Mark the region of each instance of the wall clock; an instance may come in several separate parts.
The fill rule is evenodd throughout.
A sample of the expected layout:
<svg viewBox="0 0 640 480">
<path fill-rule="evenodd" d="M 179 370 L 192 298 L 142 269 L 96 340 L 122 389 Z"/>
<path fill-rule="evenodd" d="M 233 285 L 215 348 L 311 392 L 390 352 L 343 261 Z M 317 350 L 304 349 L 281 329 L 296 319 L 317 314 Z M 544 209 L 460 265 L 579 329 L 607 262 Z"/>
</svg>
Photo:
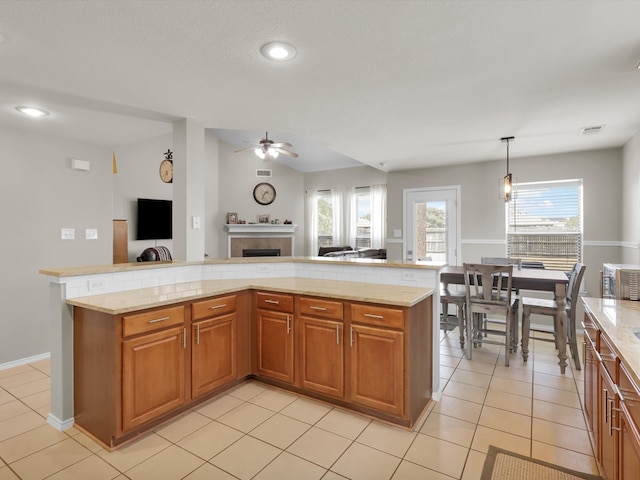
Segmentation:
<svg viewBox="0 0 640 480">
<path fill-rule="evenodd" d="M 253 192 L 253 196 L 256 202 L 262 205 L 268 205 L 272 203 L 275 199 L 276 195 L 276 190 L 271 184 L 267 183 L 260 183 L 255 186 Z"/>
<path fill-rule="evenodd" d="M 166 159 L 161 162 L 159 172 L 161 180 L 165 183 L 172 183 L 173 177 L 173 164 L 172 160 Z"/>
</svg>

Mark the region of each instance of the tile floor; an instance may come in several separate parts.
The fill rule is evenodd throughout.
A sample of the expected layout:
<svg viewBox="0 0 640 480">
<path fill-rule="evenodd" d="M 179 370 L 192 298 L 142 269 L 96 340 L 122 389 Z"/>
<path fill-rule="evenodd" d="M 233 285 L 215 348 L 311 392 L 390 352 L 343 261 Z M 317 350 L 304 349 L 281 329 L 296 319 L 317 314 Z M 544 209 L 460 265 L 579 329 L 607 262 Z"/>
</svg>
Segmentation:
<svg viewBox="0 0 640 480">
<path fill-rule="evenodd" d="M 108 452 L 76 429 L 59 432 L 44 421 L 49 411 L 49 361 L 44 361 L 0 371 L 0 480 L 19 479 L 186 479 L 190 480 L 253 479 L 367 479 L 434 479 L 479 479 L 487 448 L 491 444 L 580 471 L 598 474 L 581 409 L 582 373 L 571 368 L 561 377 L 552 343 L 533 342 L 528 364 L 523 362 L 520 355 L 510 355 L 511 367 L 504 367 L 499 347 L 486 345 L 475 351 L 471 361 L 464 358 L 455 331 L 442 336 L 441 352 L 443 396 L 441 402 L 433 402 L 414 430 L 409 431 L 315 401 L 250 381 L 114 452 Z"/>
</svg>

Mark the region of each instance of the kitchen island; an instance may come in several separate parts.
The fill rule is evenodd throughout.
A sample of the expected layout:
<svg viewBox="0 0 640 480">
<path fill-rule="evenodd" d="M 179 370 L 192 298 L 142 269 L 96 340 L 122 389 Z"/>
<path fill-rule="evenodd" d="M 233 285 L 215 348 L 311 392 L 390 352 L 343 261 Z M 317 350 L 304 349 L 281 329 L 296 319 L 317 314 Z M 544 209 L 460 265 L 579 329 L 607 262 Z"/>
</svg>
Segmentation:
<svg viewBox="0 0 640 480">
<path fill-rule="evenodd" d="M 300 314 L 307 298 L 337 301 L 343 305 L 344 318 L 338 319 L 319 316 L 320 320 L 342 323 L 337 330 L 358 325 L 357 315 L 367 314 L 357 309 L 356 304 L 398 309 L 404 313 L 398 318 L 394 312 L 389 312 L 403 334 L 393 341 L 408 341 L 402 348 L 407 366 L 422 354 L 430 359 L 429 374 L 420 374 L 422 378 L 429 378 L 428 392 L 422 392 L 418 396 L 431 397 L 439 388 L 438 322 L 433 322 L 438 306 L 437 292 L 438 274 L 441 264 L 422 262 L 389 262 L 382 260 L 342 260 L 307 257 L 303 258 L 271 258 L 215 260 L 203 262 L 178 262 L 97 266 L 41 270 L 50 280 L 52 322 L 56 335 L 52 349 L 52 401 L 49 423 L 62 430 L 73 425 L 74 417 L 74 309 L 109 316 L 112 324 L 122 324 L 127 314 L 182 304 L 185 308 L 183 329 L 194 326 L 193 307 L 197 301 L 236 293 L 265 291 L 274 294 L 289 294 L 296 306 L 290 313 L 292 322 L 300 322 L 313 316 Z M 268 332 L 279 326 L 276 312 L 261 308 L 251 299 L 251 325 L 245 325 L 253 343 L 261 322 Z M 424 312 L 428 310 L 428 332 L 407 336 L 413 317 L 411 313 L 419 303 L 422 318 L 426 318 Z M 386 419 L 410 425 L 418 407 L 403 403 Z M 252 357 L 252 363 L 260 350 L 252 343 L 249 356 L 245 355 L 244 365 L 237 371 L 251 374 L 259 370 L 259 366 L 251 363 L 247 369 L 247 358 Z M 307 393 L 314 388 L 314 379 L 303 379 L 302 375 L 293 377 L 293 388 L 301 388 Z M 286 387 L 286 382 L 274 375 L 265 375 L 263 368 L 256 378 Z M 302 364 L 304 357 L 293 356 L 297 372 L 313 371 L 313 365 Z M 190 331 L 174 337 L 174 343 L 190 344 L 193 339 Z M 337 403 L 349 402 L 316 385 L 318 391 L 314 395 L 337 398 Z M 381 404 L 373 407 L 364 405 L 362 410 L 381 411 L 388 407 Z M 346 353 L 348 363 L 344 370 L 348 375 L 356 365 Z M 355 335 L 362 334 L 362 346 L 368 337 L 355 327 Z M 260 358 L 269 363 L 268 347 Z M 296 336 L 296 345 L 303 353 L 302 341 Z M 353 395 L 354 386 L 348 386 L 345 395 Z M 410 342 L 422 338 L 420 349 Z M 270 315 L 255 316 L 259 310 Z M 319 332 L 306 324 L 309 332 Z M 363 394 L 360 403 L 368 403 Z M 418 383 L 413 379 L 404 386 Z M 119 341 L 125 341 L 121 331 Z"/>
</svg>

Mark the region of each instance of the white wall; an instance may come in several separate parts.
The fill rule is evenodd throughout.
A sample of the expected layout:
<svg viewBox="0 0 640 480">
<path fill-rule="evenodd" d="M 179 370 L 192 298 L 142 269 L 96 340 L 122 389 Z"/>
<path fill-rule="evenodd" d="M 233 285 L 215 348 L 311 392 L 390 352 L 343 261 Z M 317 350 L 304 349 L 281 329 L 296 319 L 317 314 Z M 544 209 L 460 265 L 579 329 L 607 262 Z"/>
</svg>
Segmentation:
<svg viewBox="0 0 640 480">
<path fill-rule="evenodd" d="M 0 319 L 0 364 L 50 352 L 49 305 L 49 288 L 47 279 L 38 273 L 40 268 L 112 263 L 112 206 L 113 176 L 111 172 L 111 150 L 33 134 L 23 130 L 12 130 L 0 126 L 0 143 L 2 150 L 3 183 L 0 189 L 0 217 L 2 221 L 2 234 L 0 238 L 0 249 L 3 253 L 2 296 L 2 311 Z M 90 171 L 75 171 L 70 168 L 70 158 L 90 161 Z M 75 229 L 75 240 L 61 240 L 60 236 L 62 227 Z M 98 240 L 85 240 L 86 228 L 98 230 Z"/>
<path fill-rule="evenodd" d="M 622 234 L 621 238 L 624 243 L 621 262 L 636 265 L 640 264 L 640 133 L 638 133 L 626 144 L 623 150 L 623 194 L 621 212 L 622 210 Z"/>
</svg>

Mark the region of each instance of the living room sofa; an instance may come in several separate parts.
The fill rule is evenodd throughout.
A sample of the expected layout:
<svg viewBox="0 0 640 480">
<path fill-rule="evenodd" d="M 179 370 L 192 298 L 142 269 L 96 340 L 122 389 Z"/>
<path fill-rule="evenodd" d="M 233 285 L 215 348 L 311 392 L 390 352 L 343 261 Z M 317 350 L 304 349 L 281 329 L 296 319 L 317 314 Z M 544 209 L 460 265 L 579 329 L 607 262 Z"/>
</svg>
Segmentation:
<svg viewBox="0 0 640 480">
<path fill-rule="evenodd" d="M 350 246 L 347 245 L 343 246 L 335 246 L 319 247 L 319 256 L 336 257 L 366 258 L 375 259 L 386 259 L 386 249 L 366 248 L 354 249 Z"/>
</svg>

